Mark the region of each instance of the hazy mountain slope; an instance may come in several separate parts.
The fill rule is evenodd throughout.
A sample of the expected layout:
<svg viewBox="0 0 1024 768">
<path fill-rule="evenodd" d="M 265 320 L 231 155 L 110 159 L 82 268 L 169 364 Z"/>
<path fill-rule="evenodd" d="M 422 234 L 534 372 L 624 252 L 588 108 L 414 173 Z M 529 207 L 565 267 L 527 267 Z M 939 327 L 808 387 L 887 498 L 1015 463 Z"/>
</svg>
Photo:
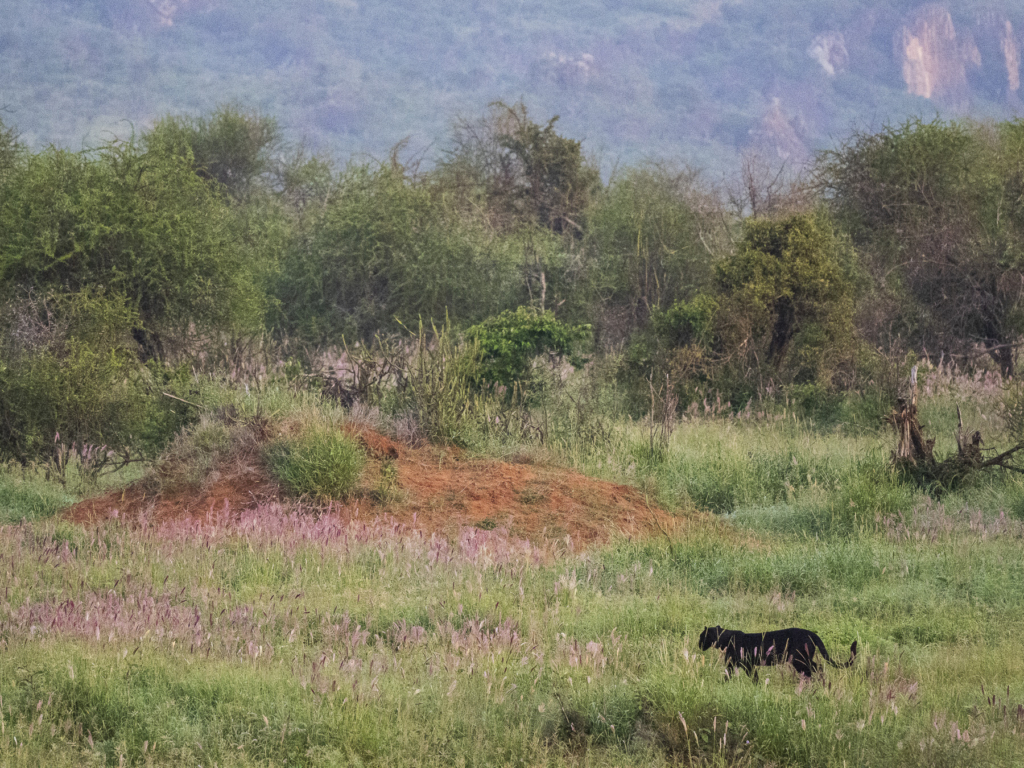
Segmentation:
<svg viewBox="0 0 1024 768">
<path fill-rule="evenodd" d="M 1024 8 L 1005 0 L 986 5 L 832 0 L 709 2 L 705 0 L 650 0 L 646 2 L 454 0 L 446 4 L 414 0 L 82 0 L 0 0 L 0 101 L 4 122 L 17 126 L 30 143 L 79 146 L 112 131 L 121 135 L 163 113 L 201 111 L 233 99 L 276 115 L 291 135 L 341 155 L 363 151 L 379 155 L 405 136 L 420 150 L 442 139 L 455 113 L 479 113 L 490 100 L 524 98 L 537 118 L 561 114 L 560 130 L 581 139 L 609 162 L 646 155 L 682 157 L 717 169 L 731 165 L 738 149 L 755 146 L 796 160 L 846 134 L 851 126 L 871 127 L 912 114 L 1012 117 L 1020 107 L 1020 52 L 1024 50 Z"/>
</svg>

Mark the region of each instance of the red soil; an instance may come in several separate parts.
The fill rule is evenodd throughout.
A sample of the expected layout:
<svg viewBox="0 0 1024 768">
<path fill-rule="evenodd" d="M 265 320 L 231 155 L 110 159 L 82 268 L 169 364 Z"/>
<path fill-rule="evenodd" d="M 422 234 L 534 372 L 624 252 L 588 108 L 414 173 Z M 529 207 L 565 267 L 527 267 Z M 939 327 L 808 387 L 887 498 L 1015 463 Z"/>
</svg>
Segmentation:
<svg viewBox="0 0 1024 768">
<path fill-rule="evenodd" d="M 278 501 L 279 489 L 261 473 L 233 473 L 222 476 L 200 489 L 190 488 L 161 493 L 151 493 L 138 484 L 121 490 L 111 491 L 101 496 L 84 500 L 66 509 L 63 516 L 74 522 L 95 522 L 112 517 L 128 519 L 148 518 L 154 522 L 181 517 L 205 518 L 211 511 L 220 513 L 226 508 L 237 512 L 264 502 Z"/>
<path fill-rule="evenodd" d="M 340 515 L 384 513 L 411 527 L 453 536 L 462 526 L 503 527 L 512 534 L 535 541 L 571 538 L 575 547 L 603 542 L 616 535 L 647 537 L 666 534 L 697 520 L 673 517 L 649 503 L 638 489 L 584 476 L 556 465 L 524 459 L 514 463 L 466 457 L 459 450 L 402 445 L 370 429 L 350 430 L 365 447 L 369 458 L 361 491 L 351 500 L 331 504 L 328 509 Z M 218 475 L 202 488 L 148 495 L 141 484 L 81 502 L 66 510 L 65 518 L 79 522 L 99 521 L 115 515 L 124 519 L 146 517 L 154 522 L 183 516 L 202 517 L 227 510 L 239 512 L 254 505 L 279 500 L 279 490 L 251 456 L 218 468 Z M 388 471 L 397 482 L 386 485 Z"/>
</svg>

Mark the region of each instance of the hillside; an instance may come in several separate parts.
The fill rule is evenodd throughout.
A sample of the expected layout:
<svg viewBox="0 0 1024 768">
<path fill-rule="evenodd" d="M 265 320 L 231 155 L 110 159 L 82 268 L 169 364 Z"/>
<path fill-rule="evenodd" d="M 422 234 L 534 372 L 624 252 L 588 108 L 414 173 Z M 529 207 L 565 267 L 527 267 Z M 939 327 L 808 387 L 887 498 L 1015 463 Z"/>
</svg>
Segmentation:
<svg viewBox="0 0 1024 768">
<path fill-rule="evenodd" d="M 445 5 L 414 0 L 296 0 L 285 4 L 260 0 L 4 0 L 0 5 L 0 103 L 3 122 L 17 127 L 28 144 L 80 146 L 113 134 L 122 136 L 162 114 L 207 111 L 220 102 L 237 101 L 278 117 L 290 136 L 341 156 L 363 152 L 380 155 L 408 136 L 413 150 L 425 150 L 444 138 L 454 115 L 479 113 L 491 100 L 523 98 L 537 116 L 561 114 L 560 130 L 580 139 L 607 164 L 646 156 L 679 157 L 712 169 L 732 168 L 737 151 L 753 146 L 795 161 L 842 138 L 854 126 L 868 129 L 911 115 L 1011 117 L 1020 111 L 1020 60 L 1024 45 L 1024 7 L 1010 2 L 943 4 L 875 0 L 795 2 L 655 0 L 625 4 L 524 0 L 514 9 L 493 0 L 457 0 Z"/>
</svg>

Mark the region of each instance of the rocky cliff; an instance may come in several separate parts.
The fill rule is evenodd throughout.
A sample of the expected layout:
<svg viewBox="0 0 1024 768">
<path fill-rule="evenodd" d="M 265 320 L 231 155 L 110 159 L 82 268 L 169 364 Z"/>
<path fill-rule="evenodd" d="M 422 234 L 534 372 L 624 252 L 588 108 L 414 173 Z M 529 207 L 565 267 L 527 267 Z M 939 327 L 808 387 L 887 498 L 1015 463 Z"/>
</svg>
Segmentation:
<svg viewBox="0 0 1024 768">
<path fill-rule="evenodd" d="M 1010 20 L 997 12 L 979 13 L 970 21 L 957 28 L 948 6 L 929 4 L 919 8 L 908 17 L 894 34 L 894 55 L 900 66 L 903 80 L 910 93 L 937 101 L 955 109 L 964 109 L 969 105 L 972 94 L 980 89 L 986 96 L 1012 101 L 1018 98 L 1020 87 L 1020 59 L 1017 35 Z"/>
<path fill-rule="evenodd" d="M 1021 108 L 1021 54 L 1024 49 L 1024 36 L 1005 12 L 997 10 L 963 13 L 953 4 L 925 3 L 904 14 L 879 6 L 852 24 L 817 34 L 804 51 L 830 79 L 846 74 L 877 82 L 902 82 L 907 93 L 934 101 L 937 109 L 967 115 L 978 103 L 1000 104 L 1010 115 Z M 786 161 L 811 156 L 806 142 L 824 131 L 813 116 L 820 111 L 818 99 L 806 84 L 764 93 L 770 100 L 759 123 L 750 133 L 750 145 Z M 892 40 L 891 58 L 871 42 L 888 37 Z"/>
<path fill-rule="evenodd" d="M 1019 100 L 1021 82 L 1020 75 L 1021 43 L 1024 38 L 1005 15 L 993 11 L 977 16 L 975 34 L 980 57 L 979 69 L 975 77 L 975 87 L 996 98 L 1004 98 L 1013 103 Z"/>
<path fill-rule="evenodd" d="M 142 0 L 151 7 L 154 19 L 158 23 L 165 26 L 172 26 L 176 16 L 180 13 L 189 10 L 195 10 L 200 6 L 211 6 L 214 0 Z"/>
</svg>

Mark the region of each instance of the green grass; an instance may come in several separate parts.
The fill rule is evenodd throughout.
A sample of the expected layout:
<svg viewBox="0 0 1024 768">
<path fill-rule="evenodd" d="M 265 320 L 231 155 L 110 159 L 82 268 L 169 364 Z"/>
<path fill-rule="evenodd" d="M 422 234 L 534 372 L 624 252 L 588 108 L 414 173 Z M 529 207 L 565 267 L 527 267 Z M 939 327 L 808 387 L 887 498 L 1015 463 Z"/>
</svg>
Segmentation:
<svg viewBox="0 0 1024 768">
<path fill-rule="evenodd" d="M 344 499 L 356 488 L 365 460 L 364 451 L 354 439 L 344 434 L 336 427 L 322 425 L 305 429 L 298 435 L 279 438 L 269 445 L 266 452 L 271 473 L 292 496 L 319 500 Z"/>
<path fill-rule="evenodd" d="M 58 484 L 48 480 L 40 473 L 10 466 L 0 469 L 0 523 L 14 523 L 23 520 L 33 520 L 49 517 L 55 514 L 61 509 L 75 502 L 77 498 Z"/>
<path fill-rule="evenodd" d="M 268 508 L 238 530 L 130 529 L 114 522 L 89 530 L 43 522 L 1 530 L 0 553 L 6 568 L 0 615 L 0 693 L 5 724 L 0 749 L 4 764 L 152 764 L 284 765 L 383 764 L 660 765 L 679 761 L 711 765 L 1014 765 L 1020 750 L 1017 705 L 1024 702 L 1024 664 L 1017 639 L 1024 630 L 1024 561 L 1020 528 L 994 534 L 964 524 L 923 540 L 886 529 L 818 540 L 768 533 L 753 537 L 727 536 L 708 528 L 674 540 L 620 542 L 601 550 L 539 564 L 499 543 L 475 555 L 426 538 L 402 536 L 386 525 L 340 524 Z M 855 638 L 861 646 L 856 666 L 802 684 L 791 670 L 768 669 L 756 685 L 744 676 L 726 681 L 717 654 L 697 652 L 695 639 L 704 625 L 719 624 L 748 629 L 796 625 L 816 629 L 838 660 Z"/>
<path fill-rule="evenodd" d="M 73 456 L 63 469 L 63 483 L 54 467 L 48 473 L 46 465 L 32 465 L 22 467 L 14 463 L 0 466 L 0 523 L 15 523 L 25 520 L 39 520 L 52 517 L 68 506 L 89 495 L 95 495 L 113 487 L 121 487 L 141 477 L 144 470 L 141 464 L 132 463 L 106 472 L 98 476 L 83 471 L 81 462 Z"/>
<path fill-rule="evenodd" d="M 1014 476 L 988 475 L 936 502 L 894 478 L 887 469 L 889 436 L 878 428 L 818 425 L 786 417 L 686 422 L 658 455 L 639 462 L 634 447 L 644 442 L 644 425 L 616 421 L 612 439 L 566 458 L 591 474 L 637 483 L 680 514 L 694 507 L 720 512 L 718 522 L 683 527 L 671 538 L 625 541 L 575 555 L 518 547 L 495 530 L 477 529 L 462 543 L 405 534 L 384 521 L 340 521 L 299 510 L 261 506 L 230 529 L 173 523 L 134 529 L 114 520 L 86 529 L 45 519 L 57 498 L 38 474 L 0 474 L 0 494 L 13 487 L 25 498 L 51 498 L 29 522 L 0 528 L 0 765 L 388 765 L 1007 766 L 1019 766 L 1024 725 L 1024 520 L 1024 484 Z M 756 684 L 743 675 L 727 680 L 718 654 L 695 648 L 702 627 L 717 624 L 749 631 L 799 625 L 818 632 L 837 661 L 857 639 L 858 663 L 805 682 L 785 667 L 765 670 Z M 268 392 L 263 400 L 240 398 L 233 423 L 205 419 L 184 435 L 174 454 L 187 466 L 266 425 L 284 434 L 311 434 L 344 414 L 322 411 L 315 400 Z M 924 403 L 946 429 L 958 394 L 943 390 Z M 985 439 L 996 446 L 1004 439 L 997 423 Z"/>
</svg>

